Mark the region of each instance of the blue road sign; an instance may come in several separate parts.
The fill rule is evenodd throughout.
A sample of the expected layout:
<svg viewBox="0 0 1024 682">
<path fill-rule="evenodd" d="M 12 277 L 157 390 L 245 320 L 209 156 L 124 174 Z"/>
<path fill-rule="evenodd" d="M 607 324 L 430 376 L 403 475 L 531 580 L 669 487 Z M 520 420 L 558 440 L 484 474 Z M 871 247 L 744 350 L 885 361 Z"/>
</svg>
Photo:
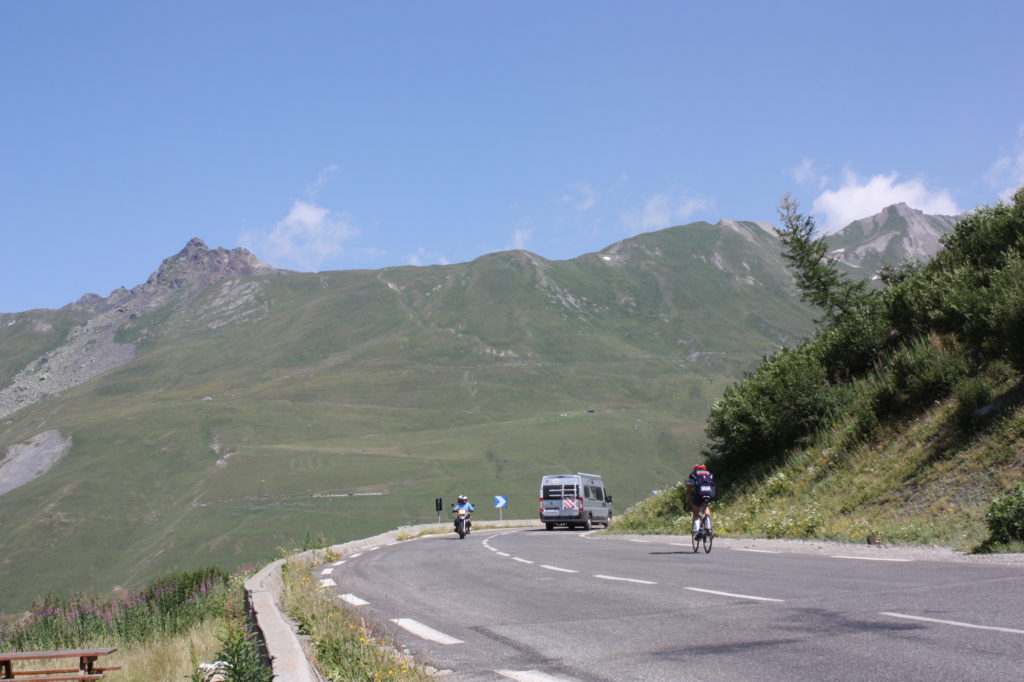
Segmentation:
<svg viewBox="0 0 1024 682">
<path fill-rule="evenodd" d="M 507 496 L 494 495 L 494 507 L 500 509 L 507 508 L 508 505 L 507 500 Z"/>
</svg>

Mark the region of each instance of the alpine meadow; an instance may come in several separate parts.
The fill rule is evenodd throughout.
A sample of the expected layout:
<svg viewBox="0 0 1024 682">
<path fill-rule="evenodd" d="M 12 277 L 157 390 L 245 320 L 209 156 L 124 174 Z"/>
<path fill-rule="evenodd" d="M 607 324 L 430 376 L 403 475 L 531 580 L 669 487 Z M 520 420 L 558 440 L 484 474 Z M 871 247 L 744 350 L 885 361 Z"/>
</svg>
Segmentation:
<svg viewBox="0 0 1024 682">
<path fill-rule="evenodd" d="M 798 345 L 812 334 L 821 311 L 802 299 L 773 228 L 766 223 L 726 221 L 694 223 L 634 237 L 571 260 L 549 261 L 526 251 L 499 251 L 462 264 L 314 273 L 279 271 L 243 250 L 210 249 L 198 238 L 166 260 L 146 283 L 102 297 L 90 294 L 62 308 L 0 315 L 0 484 L 0 543 L 0 612 L 24 609 L 40 594 L 130 589 L 168 572 L 266 561 L 284 548 L 363 537 L 400 526 L 437 520 L 433 500 L 463 493 L 476 501 L 480 520 L 499 517 L 490 496 L 508 495 L 507 519 L 535 517 L 537 482 L 542 474 L 591 470 L 603 474 L 618 512 L 683 478 L 708 444 L 705 430 L 711 406 L 767 355 Z M 956 221 L 894 206 L 869 225 L 855 223 L 857 239 L 843 232 L 845 254 L 871 252 L 871 242 L 910 243 L 911 231 L 925 229 L 937 243 Z M 874 273 L 846 259 L 843 263 L 866 280 Z M 920 253 L 887 252 L 889 260 Z"/>
</svg>

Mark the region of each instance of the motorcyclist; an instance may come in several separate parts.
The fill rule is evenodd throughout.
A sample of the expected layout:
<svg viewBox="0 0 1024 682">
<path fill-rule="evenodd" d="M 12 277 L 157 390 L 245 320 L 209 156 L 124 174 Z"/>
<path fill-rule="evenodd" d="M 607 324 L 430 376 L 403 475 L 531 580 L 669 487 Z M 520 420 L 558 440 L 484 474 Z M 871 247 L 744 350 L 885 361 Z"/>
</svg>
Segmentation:
<svg viewBox="0 0 1024 682">
<path fill-rule="evenodd" d="M 697 464 L 693 468 L 686 482 L 685 489 L 685 497 L 691 508 L 694 533 L 699 530 L 701 508 L 704 502 L 703 497 L 707 492 L 710 484 L 710 496 L 714 498 L 714 481 L 713 476 L 704 464 Z M 710 520 L 711 514 L 710 503 L 708 504 L 707 515 Z"/>
<path fill-rule="evenodd" d="M 456 502 L 452 508 L 452 512 L 455 513 L 460 509 L 465 508 L 469 514 L 467 519 L 466 528 L 467 533 L 469 533 L 471 526 L 471 515 L 475 508 L 472 503 L 468 501 L 468 497 L 465 495 L 459 495 Z"/>
</svg>

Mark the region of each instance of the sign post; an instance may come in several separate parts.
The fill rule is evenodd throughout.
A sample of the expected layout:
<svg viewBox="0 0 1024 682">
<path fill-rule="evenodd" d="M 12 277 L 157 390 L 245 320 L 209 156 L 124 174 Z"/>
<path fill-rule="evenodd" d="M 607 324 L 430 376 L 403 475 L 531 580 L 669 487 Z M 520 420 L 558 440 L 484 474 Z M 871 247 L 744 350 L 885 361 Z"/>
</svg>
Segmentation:
<svg viewBox="0 0 1024 682">
<path fill-rule="evenodd" d="M 435 510 L 438 515 L 438 523 L 441 524 L 441 514 L 443 507 L 443 502 L 442 498 L 435 498 Z"/>
<path fill-rule="evenodd" d="M 499 520 L 503 520 L 503 509 L 508 507 L 507 496 L 495 495 L 494 498 L 494 505 L 499 511 Z"/>
</svg>

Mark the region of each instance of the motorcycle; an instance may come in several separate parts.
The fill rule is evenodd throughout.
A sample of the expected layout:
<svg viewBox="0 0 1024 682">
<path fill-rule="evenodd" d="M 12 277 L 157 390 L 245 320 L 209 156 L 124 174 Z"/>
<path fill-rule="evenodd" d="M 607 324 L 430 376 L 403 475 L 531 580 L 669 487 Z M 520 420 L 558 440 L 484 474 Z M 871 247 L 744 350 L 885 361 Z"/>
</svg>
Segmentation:
<svg viewBox="0 0 1024 682">
<path fill-rule="evenodd" d="M 469 510 L 463 507 L 456 510 L 454 523 L 455 527 L 455 531 L 459 536 L 460 539 L 464 539 L 470 531 L 471 522 L 470 524 L 471 516 Z"/>
</svg>

